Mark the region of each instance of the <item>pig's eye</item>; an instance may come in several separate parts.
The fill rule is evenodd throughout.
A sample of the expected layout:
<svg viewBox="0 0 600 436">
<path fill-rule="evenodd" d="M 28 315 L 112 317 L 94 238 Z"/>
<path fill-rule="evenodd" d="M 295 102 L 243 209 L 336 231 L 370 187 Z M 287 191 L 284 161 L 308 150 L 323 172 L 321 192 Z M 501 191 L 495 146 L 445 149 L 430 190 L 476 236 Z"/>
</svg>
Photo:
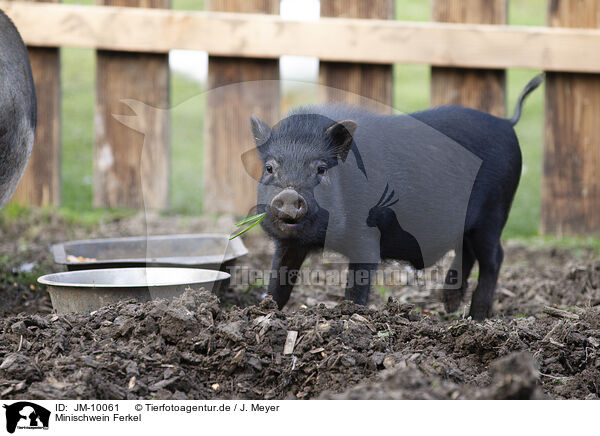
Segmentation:
<svg viewBox="0 0 600 436">
<path fill-rule="evenodd" d="M 272 165 L 267 164 L 266 166 L 265 164 L 265 170 L 268 174 L 272 174 L 273 173 L 273 169 Z"/>
<path fill-rule="evenodd" d="M 317 168 L 317 174 L 320 175 L 324 175 L 327 171 L 327 166 L 323 165 L 322 165 Z"/>
</svg>

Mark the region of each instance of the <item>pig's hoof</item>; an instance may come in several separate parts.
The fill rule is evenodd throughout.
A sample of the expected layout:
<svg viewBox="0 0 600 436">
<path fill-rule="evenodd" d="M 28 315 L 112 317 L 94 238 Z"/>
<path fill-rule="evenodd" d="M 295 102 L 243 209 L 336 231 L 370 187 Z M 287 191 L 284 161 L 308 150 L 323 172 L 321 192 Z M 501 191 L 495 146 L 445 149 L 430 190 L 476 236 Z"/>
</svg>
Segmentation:
<svg viewBox="0 0 600 436">
<path fill-rule="evenodd" d="M 458 310 L 459 307 L 463 300 L 464 292 L 462 289 L 445 289 L 443 292 L 443 298 L 445 310 L 448 313 L 452 313 Z"/>
<path fill-rule="evenodd" d="M 479 308 L 471 306 L 470 311 L 469 310 L 469 315 L 473 320 L 478 321 L 483 321 L 487 318 L 491 316 L 490 315 L 491 310 L 487 307 L 483 308 Z"/>
</svg>

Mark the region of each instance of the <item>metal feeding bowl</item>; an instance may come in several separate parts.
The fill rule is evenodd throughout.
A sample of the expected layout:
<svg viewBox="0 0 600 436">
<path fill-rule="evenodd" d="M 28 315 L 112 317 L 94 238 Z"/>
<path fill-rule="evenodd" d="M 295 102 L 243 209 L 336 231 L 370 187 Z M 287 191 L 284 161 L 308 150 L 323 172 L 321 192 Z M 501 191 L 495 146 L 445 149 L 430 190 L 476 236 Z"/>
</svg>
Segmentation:
<svg viewBox="0 0 600 436">
<path fill-rule="evenodd" d="M 187 235 L 176 235 L 116 238 L 74 241 L 53 245 L 51 249 L 56 263 L 65 265 L 69 271 L 86 269 L 109 268 L 142 267 L 146 266 L 157 267 L 161 266 L 210 269 L 219 269 L 223 270 L 237 259 L 248 252 L 241 239 L 237 238 L 230 241 L 228 234 L 191 234 Z"/>
<path fill-rule="evenodd" d="M 221 271 L 201 269 L 152 267 L 150 268 L 116 268 L 73 271 L 45 275 L 37 279 L 39 283 L 46 285 L 51 298 L 52 304 L 57 313 L 88 312 L 124 299 L 134 299 L 141 302 L 157 299 L 171 299 L 182 294 L 188 288 L 197 289 L 202 287 L 210 291 L 230 277 L 227 273 Z"/>
</svg>

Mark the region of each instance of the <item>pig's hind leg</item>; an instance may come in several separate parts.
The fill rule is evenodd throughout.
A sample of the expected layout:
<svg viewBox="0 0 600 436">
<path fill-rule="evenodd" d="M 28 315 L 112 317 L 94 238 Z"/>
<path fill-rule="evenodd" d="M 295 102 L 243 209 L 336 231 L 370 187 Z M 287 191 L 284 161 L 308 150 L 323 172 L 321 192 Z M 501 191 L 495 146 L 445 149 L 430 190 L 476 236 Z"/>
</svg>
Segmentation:
<svg viewBox="0 0 600 436">
<path fill-rule="evenodd" d="M 345 290 L 345 299 L 353 301 L 355 304 L 366 305 L 367 303 L 372 283 L 375 278 L 378 265 L 377 263 L 349 263 L 348 268 L 348 279 L 347 286 Z"/>
<path fill-rule="evenodd" d="M 463 242 L 461 252 L 457 252 L 452 264 L 445 277 L 445 283 L 446 287 L 443 290 L 443 300 L 445 309 L 447 313 L 455 312 L 459 307 L 463 300 L 465 293 L 468 288 L 468 280 L 475 262 L 475 255 L 470 240 L 465 235 Z M 455 286 L 460 282 L 460 287 Z"/>
<path fill-rule="evenodd" d="M 479 276 L 477 286 L 473 293 L 469 315 L 476 320 L 482 320 L 490 316 L 491 312 L 494 292 L 496 287 L 500 269 L 503 259 L 503 250 L 501 246 L 500 239 L 501 227 L 500 231 L 493 234 L 483 232 L 479 233 L 475 232 L 472 239 L 473 249 L 479 265 Z"/>
</svg>

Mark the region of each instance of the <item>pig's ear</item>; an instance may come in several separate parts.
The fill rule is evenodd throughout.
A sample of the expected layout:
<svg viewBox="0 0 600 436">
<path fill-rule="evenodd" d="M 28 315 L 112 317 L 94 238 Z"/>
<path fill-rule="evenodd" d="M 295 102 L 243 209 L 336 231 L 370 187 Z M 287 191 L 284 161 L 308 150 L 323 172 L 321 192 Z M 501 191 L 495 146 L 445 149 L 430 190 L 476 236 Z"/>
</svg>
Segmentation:
<svg viewBox="0 0 600 436">
<path fill-rule="evenodd" d="M 357 123 L 352 120 L 344 120 L 335 123 L 326 130 L 326 134 L 330 136 L 336 148 L 336 152 L 343 162 L 345 161 L 352 145 L 354 133 L 357 127 Z"/>
<path fill-rule="evenodd" d="M 261 158 L 259 148 L 253 148 L 241 154 L 242 163 L 245 169 L 247 174 L 256 181 L 260 181 L 262 176 L 263 166 L 264 165 Z"/>
<path fill-rule="evenodd" d="M 256 116 L 252 115 L 250 119 L 252 133 L 257 146 L 258 147 L 266 143 L 271 135 L 272 130 L 270 126 L 261 120 Z"/>
</svg>

